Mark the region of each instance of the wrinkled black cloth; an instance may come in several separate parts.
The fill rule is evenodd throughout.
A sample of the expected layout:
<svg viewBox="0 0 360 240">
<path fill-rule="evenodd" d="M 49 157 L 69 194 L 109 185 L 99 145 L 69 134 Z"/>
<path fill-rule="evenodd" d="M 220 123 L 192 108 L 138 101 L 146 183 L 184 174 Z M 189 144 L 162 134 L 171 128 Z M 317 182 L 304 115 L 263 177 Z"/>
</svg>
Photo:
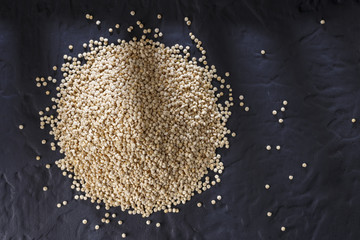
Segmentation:
<svg viewBox="0 0 360 240">
<path fill-rule="evenodd" d="M 353 124 L 350 119 L 359 117 L 360 83 L 360 1 L 302 1 L 236 0 L 193 0 L 123 1 L 119 0 L 89 1 L 1 0 L 0 6 L 0 239 L 67 239 L 120 239 L 123 232 L 127 233 L 128 239 L 177 239 L 252 240 L 256 239 L 343 240 L 360 239 L 360 198 L 359 121 Z M 82 49 L 82 43 L 103 36 L 114 42 L 116 38 L 131 39 L 126 29 L 130 25 L 136 26 L 138 18 L 148 27 L 159 27 L 164 34 L 162 41 L 168 45 L 179 44 L 190 45 L 189 31 L 193 33 L 203 42 L 209 64 L 214 64 L 221 75 L 228 71 L 235 101 L 229 125 L 238 135 L 230 140 L 230 150 L 220 150 L 225 167 L 221 182 L 201 195 L 196 195 L 175 214 L 156 213 L 151 216 L 152 224 L 148 226 L 142 217 L 125 214 L 118 209 L 110 210 L 119 216 L 109 224 L 99 222 L 107 210 L 98 210 L 88 201 L 73 200 L 74 191 L 70 189 L 71 180 L 63 176 L 53 162 L 62 156 L 50 150 L 49 128 L 40 130 L 38 111 L 52 104 L 44 89 L 55 95 L 55 83 L 43 88 L 35 87 L 35 77 L 51 75 L 60 81 L 61 73 L 51 69 L 55 64 L 60 68 L 65 53 L 75 57 Z M 245 95 L 244 104 L 251 109 L 247 113 L 239 104 L 239 94 Z M 117 23 L 121 25 L 120 31 L 109 34 L 108 29 Z M 223 198 L 215 206 L 209 203 L 219 195 Z M 187 15 L 193 24 L 188 28 L 183 20 Z M 68 205 L 58 209 L 55 204 L 67 200 Z M 280 111 L 283 99 L 288 101 L 285 112 Z M 85 20 L 86 12 L 94 15 L 94 21 Z M 198 201 L 205 203 L 202 208 L 195 207 Z M 102 225 L 98 231 L 93 230 L 96 223 Z M 94 23 L 98 18 L 102 22 L 99 28 Z M 159 12 L 164 18 L 160 21 L 155 17 Z M 73 52 L 69 52 L 68 44 L 75 46 Z M 43 156 L 39 162 L 34 159 L 37 154 Z M 50 187 L 46 193 L 41 190 L 44 185 Z M 285 118 L 282 125 L 277 122 L 279 117 Z M 80 223 L 85 217 L 88 221 L 87 226 Z M 273 146 L 270 152 L 264 148 L 269 144 Z M 161 222 L 161 228 L 155 228 L 155 222 Z M 48 139 L 47 144 L 41 145 L 41 139 Z M 51 170 L 44 167 L 46 163 L 52 164 Z M 20 123 L 25 125 L 22 131 L 17 128 Z M 134 18 L 128 13 L 132 10 L 136 11 Z M 278 111 L 278 116 L 271 115 L 274 109 Z M 124 223 L 120 226 L 116 223 L 120 218 Z M 280 152 L 275 149 L 276 145 L 282 146 Z M 269 190 L 264 189 L 265 183 L 271 186 Z M 271 217 L 265 216 L 268 211 L 273 212 Z M 285 232 L 280 231 L 282 225 L 286 227 Z M 307 168 L 302 167 L 303 162 L 308 164 Z M 259 53 L 264 48 L 266 55 Z M 322 18 L 326 24 L 319 24 Z M 295 178 L 290 182 L 289 175 Z"/>
</svg>

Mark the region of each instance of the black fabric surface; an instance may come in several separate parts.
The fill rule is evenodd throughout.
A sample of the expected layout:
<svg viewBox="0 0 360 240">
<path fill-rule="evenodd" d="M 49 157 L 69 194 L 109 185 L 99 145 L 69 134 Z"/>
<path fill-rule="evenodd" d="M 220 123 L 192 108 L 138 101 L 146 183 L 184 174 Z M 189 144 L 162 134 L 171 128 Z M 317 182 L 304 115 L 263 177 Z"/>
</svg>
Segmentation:
<svg viewBox="0 0 360 240">
<path fill-rule="evenodd" d="M 88 1 L 1 0 L 0 6 L 0 239 L 121 239 L 121 233 L 126 232 L 129 239 L 266 239 L 335 240 L 360 239 L 360 199 L 359 122 L 352 124 L 350 118 L 359 117 L 360 85 L 360 1 L 304 1 L 235 0 L 122 1 L 118 0 Z M 69 181 L 53 163 L 61 154 L 50 151 L 48 130 L 39 130 L 38 111 L 51 104 L 49 97 L 35 85 L 35 77 L 52 75 L 59 80 L 59 70 L 54 76 L 52 65 L 61 66 L 63 54 L 77 55 L 82 49 L 82 43 L 103 36 L 113 41 L 118 38 L 129 39 L 126 28 L 140 18 L 148 27 L 159 27 L 164 34 L 162 41 L 168 45 L 178 43 L 191 45 L 188 33 L 192 32 L 202 41 L 208 56 L 208 62 L 215 65 L 220 73 L 231 72 L 229 79 L 236 99 L 229 125 L 238 135 L 231 139 L 230 150 L 221 150 L 225 167 L 221 183 L 181 206 L 178 214 L 155 213 L 149 218 L 154 222 L 149 227 L 140 216 L 131 216 L 116 209 L 110 210 L 119 216 L 107 226 L 99 222 L 106 210 L 98 210 L 88 201 L 75 201 Z M 289 103 L 286 112 L 279 114 L 285 118 L 282 126 L 271 113 L 274 108 L 279 111 L 285 98 Z M 85 19 L 86 12 L 103 21 L 100 28 Z M 249 113 L 240 107 L 238 97 L 242 93 L 245 97 L 245 105 L 250 107 Z M 109 36 L 108 29 L 117 23 L 121 24 L 120 32 Z M 209 202 L 219 194 L 223 196 L 221 202 L 213 206 Z M 183 21 L 184 16 L 189 16 L 193 23 L 189 29 Z M 67 199 L 68 205 L 59 209 L 55 205 Z M 68 44 L 74 45 L 74 53 L 69 53 Z M 273 145 L 273 150 L 265 151 L 266 144 Z M 197 201 L 204 202 L 204 207 L 196 208 Z M 135 18 L 128 15 L 131 9 L 136 11 Z M 51 84 L 45 88 L 55 92 L 55 86 Z M 160 229 L 153 226 L 156 221 L 162 222 Z M 157 12 L 164 16 L 161 21 L 156 19 Z M 37 154 L 43 156 L 39 162 L 34 159 Z M 50 187 L 46 193 L 41 190 L 44 185 Z M 274 145 L 281 145 L 281 151 L 274 150 Z M 86 226 L 80 222 L 85 218 L 89 219 Z M 44 168 L 46 163 L 52 163 L 51 169 Z M 116 224 L 119 219 L 124 221 L 122 227 Z M 94 224 L 101 224 L 98 231 L 94 230 Z M 24 124 L 24 130 L 18 130 L 18 124 Z M 40 143 L 44 138 L 48 139 L 46 146 Z M 264 184 L 271 184 L 270 190 L 265 190 Z M 309 165 L 306 169 L 301 166 L 304 161 Z M 261 49 L 267 50 L 265 56 L 260 54 Z M 273 213 L 272 217 L 265 216 L 269 210 Z M 287 178 L 290 174 L 294 176 L 293 182 Z M 285 233 L 280 230 L 281 226 L 287 227 Z M 319 24 L 322 18 L 326 21 L 324 25 Z"/>
</svg>

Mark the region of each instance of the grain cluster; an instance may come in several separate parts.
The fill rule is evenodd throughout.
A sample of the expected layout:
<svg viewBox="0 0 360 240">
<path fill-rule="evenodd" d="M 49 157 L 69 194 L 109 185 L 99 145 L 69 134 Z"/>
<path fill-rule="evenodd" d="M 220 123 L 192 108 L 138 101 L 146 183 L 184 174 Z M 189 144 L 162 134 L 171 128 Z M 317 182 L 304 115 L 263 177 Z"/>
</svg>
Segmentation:
<svg viewBox="0 0 360 240">
<path fill-rule="evenodd" d="M 179 212 L 176 206 L 190 200 L 195 193 L 199 194 L 219 182 L 224 167 L 216 150 L 223 147 L 229 148 L 227 134 L 231 133 L 226 126 L 233 101 L 224 100 L 223 90 L 214 86 L 214 81 L 223 86 L 225 80 L 216 74 L 216 68 L 199 62 L 189 54 L 189 48 L 178 44 L 168 47 L 157 41 L 150 40 L 143 36 L 140 40 L 135 38 L 130 41 L 119 40 L 117 44 L 109 44 L 107 39 L 91 40 L 87 46 L 89 50 L 74 57 L 65 56 L 65 62 L 61 69 L 64 78 L 57 89 L 56 108 L 56 117 L 46 119 L 53 129 L 50 131 L 65 157 L 55 162 L 57 166 L 73 176 L 73 188 L 80 192 L 81 198 L 104 203 L 107 208 L 120 206 L 123 211 L 127 210 L 132 214 L 140 214 L 145 217 L 156 211 Z M 208 175 L 211 170 L 216 174 L 212 181 Z"/>
</svg>

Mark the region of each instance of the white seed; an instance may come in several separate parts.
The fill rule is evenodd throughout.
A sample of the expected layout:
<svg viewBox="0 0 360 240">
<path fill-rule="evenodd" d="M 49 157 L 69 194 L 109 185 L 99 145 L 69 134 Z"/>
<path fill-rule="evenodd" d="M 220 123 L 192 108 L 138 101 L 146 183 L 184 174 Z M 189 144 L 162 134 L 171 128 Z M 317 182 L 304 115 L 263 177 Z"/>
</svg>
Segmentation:
<svg viewBox="0 0 360 240">
<path fill-rule="evenodd" d="M 265 50 L 261 50 L 261 54 L 264 55 L 265 55 L 266 51 L 265 53 Z"/>
</svg>

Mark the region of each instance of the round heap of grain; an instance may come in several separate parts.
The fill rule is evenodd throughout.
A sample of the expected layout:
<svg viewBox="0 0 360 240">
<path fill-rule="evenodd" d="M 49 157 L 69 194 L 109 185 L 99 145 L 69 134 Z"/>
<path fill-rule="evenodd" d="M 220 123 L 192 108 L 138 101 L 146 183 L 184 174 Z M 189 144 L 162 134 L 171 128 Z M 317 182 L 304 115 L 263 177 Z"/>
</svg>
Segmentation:
<svg viewBox="0 0 360 240">
<path fill-rule="evenodd" d="M 142 38 L 141 40 L 121 41 L 117 44 L 108 44 L 106 39 L 102 41 L 90 41 L 90 51 L 79 55 L 85 60 L 81 62 L 75 58 L 68 58 L 62 69 L 64 78 L 58 89 L 57 110 L 58 115 L 52 123 L 52 132 L 65 157 L 55 163 L 62 169 L 74 173 L 74 182 L 85 197 L 98 202 L 102 201 L 108 207 L 120 206 L 124 210 L 147 216 L 156 211 L 178 211 L 172 207 L 189 200 L 196 192 L 200 193 L 221 180 L 217 175 L 213 182 L 207 176 L 209 169 L 221 174 L 223 165 L 215 150 L 229 144 L 225 135 L 231 132 L 225 126 L 230 113 L 230 101 L 225 101 L 226 106 L 217 103 L 216 89 L 211 82 L 216 77 L 216 69 L 198 65 L 195 59 L 189 59 L 188 49 L 178 45 L 167 47 L 163 44 Z"/>
</svg>

